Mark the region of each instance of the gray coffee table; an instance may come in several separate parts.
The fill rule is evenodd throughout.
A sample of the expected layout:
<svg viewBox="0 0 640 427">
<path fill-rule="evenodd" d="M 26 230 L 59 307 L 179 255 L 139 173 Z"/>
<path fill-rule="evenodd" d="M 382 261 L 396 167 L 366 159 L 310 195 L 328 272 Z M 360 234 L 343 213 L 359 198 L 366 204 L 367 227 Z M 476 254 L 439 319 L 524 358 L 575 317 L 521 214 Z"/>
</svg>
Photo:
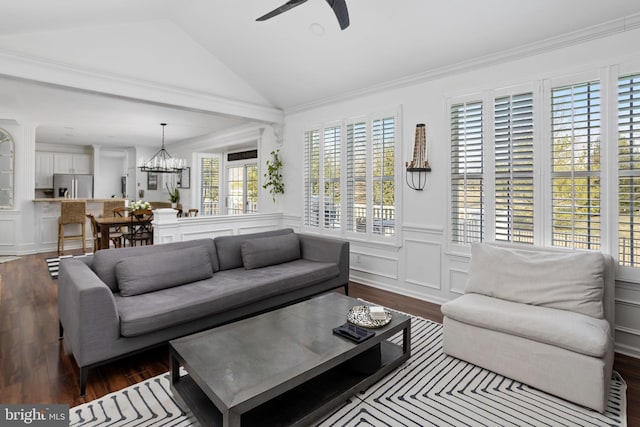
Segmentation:
<svg viewBox="0 0 640 427">
<path fill-rule="evenodd" d="M 334 292 L 254 317 L 182 338 L 170 341 L 171 390 L 179 403 L 193 412 L 203 426 L 294 425 L 305 425 L 338 406 L 355 393 L 363 390 L 400 365 L 410 357 L 410 340 L 411 330 L 409 317 L 395 313 L 391 322 L 383 328 L 375 329 L 376 336 L 358 344 L 332 333 L 333 328 L 346 322 L 346 314 L 351 307 L 365 304 L 357 300 Z M 386 340 L 402 330 L 404 343 L 400 346 Z M 179 366 L 184 367 L 188 375 L 180 377 Z"/>
</svg>

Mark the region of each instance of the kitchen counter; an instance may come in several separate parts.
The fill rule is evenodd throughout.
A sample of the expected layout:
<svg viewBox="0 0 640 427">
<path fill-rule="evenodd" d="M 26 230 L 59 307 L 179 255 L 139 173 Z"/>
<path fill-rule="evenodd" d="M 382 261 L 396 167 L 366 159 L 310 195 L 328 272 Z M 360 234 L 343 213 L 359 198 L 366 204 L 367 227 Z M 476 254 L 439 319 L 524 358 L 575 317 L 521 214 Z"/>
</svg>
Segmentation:
<svg viewBox="0 0 640 427">
<path fill-rule="evenodd" d="M 120 198 L 93 198 L 87 199 L 79 198 L 75 199 L 61 198 L 38 198 L 31 201 L 36 202 L 48 202 L 52 203 L 66 201 L 86 201 L 90 203 L 94 202 L 95 203 L 103 203 L 109 201 L 123 201 L 128 199 Z"/>
</svg>

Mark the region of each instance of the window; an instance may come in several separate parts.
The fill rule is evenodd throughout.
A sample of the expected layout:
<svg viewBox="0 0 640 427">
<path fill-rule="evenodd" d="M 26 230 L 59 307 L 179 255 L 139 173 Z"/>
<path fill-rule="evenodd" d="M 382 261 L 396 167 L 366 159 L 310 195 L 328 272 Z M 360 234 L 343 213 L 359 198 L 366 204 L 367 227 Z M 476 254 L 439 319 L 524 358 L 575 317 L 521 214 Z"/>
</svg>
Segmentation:
<svg viewBox="0 0 640 427">
<path fill-rule="evenodd" d="M 620 266 L 640 267 L 640 127 L 640 74 L 619 78 L 618 85 L 618 221 L 618 252 Z"/>
<path fill-rule="evenodd" d="M 552 246 L 558 246 L 598 250 L 600 246 L 600 82 L 595 81 L 554 88 L 551 95 L 551 120 L 552 142 L 551 150 L 552 164 L 551 168 L 552 188 L 551 218 L 552 222 Z"/>
<path fill-rule="evenodd" d="M 219 156 L 209 157 L 204 156 L 200 158 L 200 215 L 220 215 L 220 207 L 219 203 L 220 197 L 220 160 Z"/>
<path fill-rule="evenodd" d="M 372 132 L 372 140 L 373 162 L 372 168 L 373 192 L 373 228 L 372 233 L 380 235 L 393 235 L 395 232 L 395 183 L 394 179 L 395 171 L 395 122 L 394 117 L 386 117 L 388 118 L 377 119 L 373 121 Z"/>
<path fill-rule="evenodd" d="M 396 236 L 396 209 L 397 189 L 395 183 L 397 160 L 395 156 L 397 132 L 397 114 L 370 116 L 318 127 L 304 133 L 304 223 L 306 227 L 329 230 L 342 233 L 354 233 L 361 237 L 367 236 L 383 238 L 390 238 Z"/>
<path fill-rule="evenodd" d="M 531 92 L 522 94 L 497 98 L 494 104 L 494 122 L 495 182 L 495 240 L 533 244 L 534 239 L 533 230 L 533 112 L 533 94 Z"/>
<path fill-rule="evenodd" d="M 228 215 L 233 215 L 247 213 L 257 213 L 258 179 L 257 164 L 247 164 L 238 166 L 231 166 L 227 168 L 227 184 L 226 207 Z"/>
<path fill-rule="evenodd" d="M 347 148 L 347 198 L 346 202 L 347 212 L 347 222 L 346 226 L 348 231 L 359 233 L 366 233 L 367 205 L 367 201 L 366 197 L 367 191 L 367 143 L 368 137 L 366 120 L 353 123 L 347 124 L 347 136 L 346 140 Z"/>
<path fill-rule="evenodd" d="M 312 130 L 305 133 L 304 160 L 305 169 L 304 176 L 305 195 L 304 198 L 304 225 L 310 227 L 319 227 L 319 196 L 320 156 L 319 152 L 320 130 Z"/>
<path fill-rule="evenodd" d="M 323 149 L 324 159 L 324 179 L 323 177 L 324 187 L 323 207 L 324 209 L 324 227 L 330 229 L 339 229 L 341 224 L 340 213 L 340 185 L 341 127 L 335 126 L 324 130 L 324 145 Z"/>
<path fill-rule="evenodd" d="M 483 218 L 484 214 L 483 191 L 483 106 L 481 101 L 451 105 L 451 222 L 452 242 L 460 244 L 468 244 L 475 242 L 482 241 L 484 229 Z"/>
</svg>

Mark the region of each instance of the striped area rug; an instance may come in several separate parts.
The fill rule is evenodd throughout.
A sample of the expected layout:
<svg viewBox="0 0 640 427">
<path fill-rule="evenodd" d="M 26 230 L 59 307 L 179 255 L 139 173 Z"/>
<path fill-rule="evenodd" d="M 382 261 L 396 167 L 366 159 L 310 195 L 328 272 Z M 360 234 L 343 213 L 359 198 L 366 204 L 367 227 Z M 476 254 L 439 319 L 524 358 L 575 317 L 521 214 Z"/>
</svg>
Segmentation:
<svg viewBox="0 0 640 427">
<path fill-rule="evenodd" d="M 352 396 L 350 400 L 316 425 L 324 427 L 335 426 L 499 426 L 626 426 L 626 385 L 616 372 L 611 383 L 608 411 L 603 415 L 565 401 L 478 367 L 443 354 L 441 346 L 442 325 L 412 316 L 412 356 L 409 361 L 361 394 Z M 70 426 L 82 427 L 99 426 L 194 426 L 198 424 L 191 414 L 179 408 L 169 392 L 169 374 L 164 374 L 93 401 L 70 409 Z M 399 335 L 395 341 L 401 342 Z"/>
<path fill-rule="evenodd" d="M 60 260 L 68 258 L 80 258 L 94 255 L 91 253 L 86 253 L 88 254 L 72 256 L 74 255 L 66 255 L 59 257 L 50 258 L 46 259 L 47 266 L 50 276 L 54 279 L 58 278 Z"/>
</svg>

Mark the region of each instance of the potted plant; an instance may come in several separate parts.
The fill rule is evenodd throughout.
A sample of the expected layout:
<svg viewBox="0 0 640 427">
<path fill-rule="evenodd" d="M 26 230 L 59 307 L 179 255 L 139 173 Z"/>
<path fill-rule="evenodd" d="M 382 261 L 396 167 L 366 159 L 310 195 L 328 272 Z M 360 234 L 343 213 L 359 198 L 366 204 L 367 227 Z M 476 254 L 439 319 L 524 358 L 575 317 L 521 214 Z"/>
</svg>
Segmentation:
<svg viewBox="0 0 640 427">
<path fill-rule="evenodd" d="M 276 150 L 269 153 L 273 156 L 272 160 L 266 160 L 267 172 L 263 175 L 266 179 L 263 188 L 267 190 L 268 188 L 274 202 L 276 194 L 284 194 L 284 184 L 282 174 L 282 170 L 283 164 L 279 156 L 279 150 Z"/>
<path fill-rule="evenodd" d="M 171 189 L 168 184 L 166 184 L 166 187 L 169 193 L 169 199 L 171 203 L 172 208 L 177 209 L 177 206 L 180 198 L 180 194 L 178 189 L 179 188 L 175 187 Z"/>
</svg>

